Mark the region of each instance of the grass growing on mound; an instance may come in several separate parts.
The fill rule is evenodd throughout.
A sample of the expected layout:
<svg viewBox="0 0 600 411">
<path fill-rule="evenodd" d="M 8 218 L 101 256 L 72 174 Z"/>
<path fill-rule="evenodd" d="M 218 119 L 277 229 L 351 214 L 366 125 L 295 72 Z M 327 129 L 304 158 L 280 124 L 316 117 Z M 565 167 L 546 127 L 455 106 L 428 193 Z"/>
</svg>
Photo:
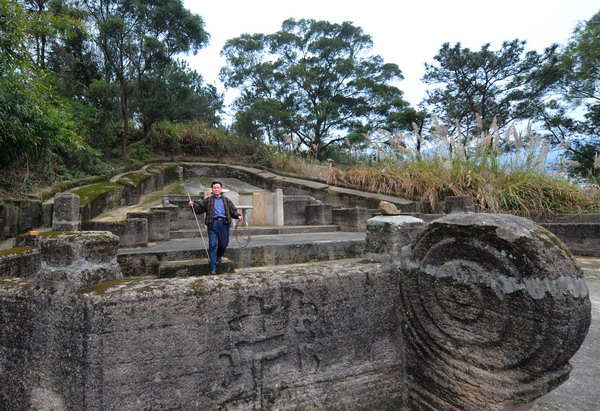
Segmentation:
<svg viewBox="0 0 600 411">
<path fill-rule="evenodd" d="M 80 206 L 83 207 L 102 195 L 110 192 L 124 189 L 120 185 L 108 182 L 103 183 L 95 184 L 82 187 L 73 191 L 73 193 L 80 196 Z"/>
<path fill-rule="evenodd" d="M 526 216 L 565 213 L 600 212 L 600 196 L 597 190 L 587 192 L 565 179 L 554 177 L 543 172 L 548 150 L 538 139 L 532 138 L 527 146 L 522 145 L 522 136 L 511 130 L 514 141 L 505 136 L 503 142 L 498 134 L 472 137 L 470 147 L 454 145 L 447 134 L 437 138 L 440 147 L 450 147 L 449 151 L 439 150 L 427 155 L 421 153 L 399 156 L 400 160 L 383 162 L 375 166 L 358 165 L 346 170 L 332 169 L 329 174 L 328 183 L 333 184 L 343 184 L 370 191 L 400 196 L 429 203 L 434 208 L 447 196 L 472 196 L 479 211 L 501 213 L 508 213 Z M 513 151 L 500 150 L 501 146 L 513 146 Z M 435 135 L 429 139 L 436 141 Z"/>
<path fill-rule="evenodd" d="M 254 140 L 229 134 L 220 129 L 212 128 L 203 123 L 196 121 L 175 124 L 168 121 L 163 121 L 152 126 L 149 135 L 150 144 L 156 152 L 169 153 L 174 155 L 181 154 L 195 156 L 202 156 L 211 155 L 217 157 L 228 156 L 237 157 L 252 156 L 262 144 Z"/>
</svg>

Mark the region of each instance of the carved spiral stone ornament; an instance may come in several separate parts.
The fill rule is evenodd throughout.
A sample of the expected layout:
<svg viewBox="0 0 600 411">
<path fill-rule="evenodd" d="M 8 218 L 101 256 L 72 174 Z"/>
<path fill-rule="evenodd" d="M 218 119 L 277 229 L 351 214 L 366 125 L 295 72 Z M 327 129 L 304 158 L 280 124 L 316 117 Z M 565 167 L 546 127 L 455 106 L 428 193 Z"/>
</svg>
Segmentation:
<svg viewBox="0 0 600 411">
<path fill-rule="evenodd" d="M 401 260 L 402 309 L 406 323 L 402 331 L 408 348 L 407 371 L 411 409 L 503 409 L 519 407 L 529 403 L 562 383 L 568 378 L 571 368 L 568 362 L 584 340 L 591 320 L 591 306 L 587 288 L 581 272 L 571 254 L 554 235 L 527 219 L 508 215 L 467 213 L 450 215 L 431 223 L 416 239 Z"/>
</svg>

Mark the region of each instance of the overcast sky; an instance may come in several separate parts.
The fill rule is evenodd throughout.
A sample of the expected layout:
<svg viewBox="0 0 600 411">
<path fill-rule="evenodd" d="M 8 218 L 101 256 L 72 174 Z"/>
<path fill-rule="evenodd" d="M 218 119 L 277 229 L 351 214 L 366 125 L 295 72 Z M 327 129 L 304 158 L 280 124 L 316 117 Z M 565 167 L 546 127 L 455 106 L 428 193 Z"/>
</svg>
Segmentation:
<svg viewBox="0 0 600 411">
<path fill-rule="evenodd" d="M 209 45 L 196 55 L 188 58 L 191 67 L 203 75 L 206 82 L 214 84 L 221 91 L 225 91 L 218 77 L 218 72 L 225 62 L 220 53 L 225 41 L 245 33 L 271 33 L 280 29 L 283 21 L 288 18 L 310 18 L 338 23 L 349 20 L 373 37 L 373 52 L 382 56 L 385 62 L 397 63 L 405 78 L 397 85 L 405 94 L 405 98 L 415 106 L 425 97 L 425 87 L 421 82 L 425 62 L 430 62 L 444 42 L 454 43 L 460 41 L 463 46 L 476 49 L 489 42 L 495 50 L 504 41 L 519 38 L 527 41 L 527 48 L 541 51 L 552 43 L 565 43 L 578 22 L 588 19 L 600 9 L 600 3 L 595 0 L 508 0 L 501 1 L 469 0 L 420 0 L 415 1 L 389 0 L 293 0 L 214 0 L 208 1 L 184 0 L 185 6 L 194 13 L 202 16 L 206 29 L 211 37 Z M 230 103 L 235 93 L 229 92 L 225 102 Z"/>
</svg>

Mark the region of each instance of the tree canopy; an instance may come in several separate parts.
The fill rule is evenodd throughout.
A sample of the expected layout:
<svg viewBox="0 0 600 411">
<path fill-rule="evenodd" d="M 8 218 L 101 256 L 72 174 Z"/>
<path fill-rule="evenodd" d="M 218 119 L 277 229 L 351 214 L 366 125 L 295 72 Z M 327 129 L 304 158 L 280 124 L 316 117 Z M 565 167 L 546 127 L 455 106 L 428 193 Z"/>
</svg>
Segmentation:
<svg viewBox="0 0 600 411">
<path fill-rule="evenodd" d="M 480 50 L 475 51 L 462 47 L 459 42 L 452 46 L 448 43 L 443 44 L 435 58 L 435 64 L 426 64 L 423 82 L 438 86 L 428 92 L 426 103 L 432 112 L 455 133 L 464 137 L 486 131 L 495 119 L 497 125 L 501 128 L 514 120 L 531 118 L 535 106 L 531 103 L 541 95 L 542 90 L 530 87 L 532 78 L 537 69 L 555 52 L 553 48 L 548 49 L 545 54 L 541 55 L 534 51 L 525 52 L 525 41 L 515 40 L 504 42 L 499 50 L 492 50 L 490 44 L 483 45 Z M 478 115 L 481 119 L 481 125 L 477 119 Z"/>
<path fill-rule="evenodd" d="M 283 22 L 281 31 L 270 34 L 246 34 L 228 41 L 222 51 L 228 65 L 221 70 L 221 77 L 227 87 L 239 87 L 242 95 L 236 101 L 236 127 L 241 132 L 254 137 L 265 136 L 272 142 L 283 142 L 297 149 L 306 149 L 312 156 L 321 158 L 329 145 L 341 142 L 351 134 L 359 134 L 384 125 L 391 115 L 405 110 L 408 105 L 402 98 L 402 93 L 393 83 L 403 78 L 397 64 L 385 63 L 381 56 L 370 54 L 372 40 L 362 29 L 347 22 L 340 24 L 306 19 L 298 20 L 290 19 Z"/>
<path fill-rule="evenodd" d="M 559 145 L 565 150 L 566 157 L 577 162 L 569 167 L 573 174 L 600 177 L 600 167 L 597 154 L 600 150 L 600 11 L 588 20 L 576 26 L 568 43 L 549 61 L 536 72 L 535 85 L 544 91 L 546 98 L 539 107 L 537 117 L 542 123 L 547 137 L 552 144 Z"/>
<path fill-rule="evenodd" d="M 25 41 L 25 36 L 32 31 L 32 24 L 20 4 L 6 0 L 0 0 L 0 164 L 6 166 L 18 161 L 28 162 L 48 157 L 55 150 L 69 151 L 82 147 L 82 140 L 77 133 L 72 121 L 71 113 L 65 103 L 56 94 L 44 73 L 32 63 Z"/>
</svg>

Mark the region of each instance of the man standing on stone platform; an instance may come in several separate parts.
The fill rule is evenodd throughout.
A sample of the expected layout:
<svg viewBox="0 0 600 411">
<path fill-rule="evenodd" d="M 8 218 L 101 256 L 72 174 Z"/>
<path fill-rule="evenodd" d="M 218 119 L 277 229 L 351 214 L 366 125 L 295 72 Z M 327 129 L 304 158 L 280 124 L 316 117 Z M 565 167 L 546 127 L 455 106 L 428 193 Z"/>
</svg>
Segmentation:
<svg viewBox="0 0 600 411">
<path fill-rule="evenodd" d="M 218 181 L 211 182 L 212 195 L 205 199 L 200 201 L 189 201 L 189 206 L 193 208 L 194 212 L 197 214 L 205 213 L 205 223 L 207 227 L 209 242 L 209 261 L 210 269 L 209 274 L 216 274 L 216 268 L 225 252 L 229 242 L 229 230 L 232 218 L 242 222 L 243 218 L 231 200 L 222 195 L 222 184 Z"/>
</svg>

